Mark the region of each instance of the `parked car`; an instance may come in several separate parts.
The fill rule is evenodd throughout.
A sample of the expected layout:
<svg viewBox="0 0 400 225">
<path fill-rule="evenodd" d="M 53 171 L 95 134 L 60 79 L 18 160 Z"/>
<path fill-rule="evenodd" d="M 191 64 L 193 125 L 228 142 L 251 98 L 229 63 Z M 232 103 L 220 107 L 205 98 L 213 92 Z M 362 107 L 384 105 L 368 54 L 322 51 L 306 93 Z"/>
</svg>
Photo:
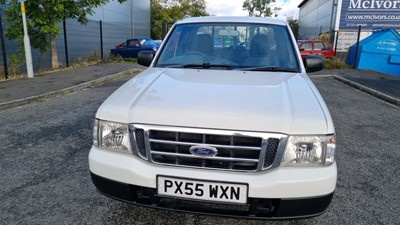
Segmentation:
<svg viewBox="0 0 400 225">
<path fill-rule="evenodd" d="M 141 51 L 138 56 L 138 63 L 149 67 L 114 92 L 98 109 L 94 123 L 93 142 L 89 155 L 89 164 L 92 181 L 100 193 L 118 200 L 144 206 L 218 215 L 277 219 L 300 218 L 320 215 L 328 208 L 335 190 L 337 174 L 335 158 L 335 132 L 333 122 L 327 107 L 317 89 L 307 75 L 307 71 L 311 72 L 323 69 L 323 59 L 319 56 L 306 56 L 302 61 L 295 39 L 287 22 L 271 18 L 253 17 L 212 17 L 189 18 L 179 21 L 172 27 L 157 54 L 152 51 Z M 230 39 L 231 47 L 248 40 L 250 48 L 220 47 L 215 45 L 214 38 Z"/>
<path fill-rule="evenodd" d="M 325 41 L 321 40 L 298 40 L 297 42 L 302 58 L 309 55 L 317 55 L 321 56 L 325 58 L 332 58 L 335 54 L 335 53 L 331 45 Z"/>
<path fill-rule="evenodd" d="M 150 38 L 144 37 L 140 37 L 138 38 L 134 38 L 126 40 L 126 42 L 123 42 L 119 44 L 113 49 L 111 49 L 111 55 L 118 55 L 125 58 L 136 58 L 139 52 L 144 50 L 148 51 L 149 50 L 155 52 L 159 49 L 159 45 Z"/>
</svg>

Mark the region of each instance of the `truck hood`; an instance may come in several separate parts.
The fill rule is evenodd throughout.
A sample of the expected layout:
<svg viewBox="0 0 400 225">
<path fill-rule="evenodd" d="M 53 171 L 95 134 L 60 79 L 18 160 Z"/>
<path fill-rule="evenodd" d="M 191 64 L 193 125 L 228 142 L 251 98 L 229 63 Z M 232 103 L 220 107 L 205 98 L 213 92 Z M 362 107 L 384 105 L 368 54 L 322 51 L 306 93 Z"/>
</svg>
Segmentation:
<svg viewBox="0 0 400 225">
<path fill-rule="evenodd" d="M 306 75 L 298 73 L 266 72 L 259 72 L 224 70 L 214 70 L 149 68 L 129 81 L 112 94 L 102 105 L 99 109 L 96 116 L 100 119 L 125 123 L 133 123 L 200 128 L 225 129 L 229 130 L 269 132 L 289 134 L 327 134 L 328 130 L 328 120 L 330 116 L 318 92 Z"/>
</svg>

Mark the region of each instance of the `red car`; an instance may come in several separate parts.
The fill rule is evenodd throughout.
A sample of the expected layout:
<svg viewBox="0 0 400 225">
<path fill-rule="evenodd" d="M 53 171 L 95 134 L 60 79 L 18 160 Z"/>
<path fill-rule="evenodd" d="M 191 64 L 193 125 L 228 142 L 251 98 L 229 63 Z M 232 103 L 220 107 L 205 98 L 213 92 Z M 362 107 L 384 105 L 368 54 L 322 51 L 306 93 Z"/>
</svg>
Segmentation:
<svg viewBox="0 0 400 225">
<path fill-rule="evenodd" d="M 333 49 L 330 44 L 324 41 L 320 40 L 298 40 L 297 42 L 301 55 L 302 58 L 309 55 L 319 55 L 325 58 L 331 58 L 333 57 L 335 53 Z"/>
</svg>

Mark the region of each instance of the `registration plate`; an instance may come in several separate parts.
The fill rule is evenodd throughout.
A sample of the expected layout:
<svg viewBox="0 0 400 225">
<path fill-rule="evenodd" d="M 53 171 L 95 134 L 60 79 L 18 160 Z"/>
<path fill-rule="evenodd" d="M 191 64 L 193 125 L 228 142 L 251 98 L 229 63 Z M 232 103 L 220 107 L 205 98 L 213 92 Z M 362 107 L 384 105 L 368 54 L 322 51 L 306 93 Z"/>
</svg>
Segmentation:
<svg viewBox="0 0 400 225">
<path fill-rule="evenodd" d="M 158 176 L 157 179 L 157 191 L 158 195 L 191 199 L 207 201 L 221 202 L 232 203 L 247 203 L 248 186 L 247 184 L 231 183 L 210 181 L 185 179 L 172 177 Z"/>
</svg>

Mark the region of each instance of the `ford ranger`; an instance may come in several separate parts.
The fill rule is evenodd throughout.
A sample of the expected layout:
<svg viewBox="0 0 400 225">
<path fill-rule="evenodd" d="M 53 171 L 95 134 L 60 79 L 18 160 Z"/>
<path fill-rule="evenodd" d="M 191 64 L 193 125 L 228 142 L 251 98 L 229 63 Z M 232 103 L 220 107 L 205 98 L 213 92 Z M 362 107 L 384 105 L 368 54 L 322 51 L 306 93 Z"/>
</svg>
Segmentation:
<svg viewBox="0 0 400 225">
<path fill-rule="evenodd" d="M 337 170 L 335 159 L 335 135 L 334 126 L 328 109 L 317 89 L 306 73 L 321 70 L 324 64 L 320 56 L 309 56 L 302 59 L 289 25 L 284 21 L 268 18 L 242 17 L 202 17 L 184 19 L 175 23 L 158 51 L 141 51 L 138 56 L 138 63 L 149 67 L 130 80 L 113 93 L 99 108 L 94 121 L 93 144 L 89 154 L 89 164 L 92 181 L 100 193 L 118 200 L 144 206 L 215 215 L 270 219 L 304 218 L 319 215 L 326 211 L 332 199 L 336 184 Z"/>
</svg>

